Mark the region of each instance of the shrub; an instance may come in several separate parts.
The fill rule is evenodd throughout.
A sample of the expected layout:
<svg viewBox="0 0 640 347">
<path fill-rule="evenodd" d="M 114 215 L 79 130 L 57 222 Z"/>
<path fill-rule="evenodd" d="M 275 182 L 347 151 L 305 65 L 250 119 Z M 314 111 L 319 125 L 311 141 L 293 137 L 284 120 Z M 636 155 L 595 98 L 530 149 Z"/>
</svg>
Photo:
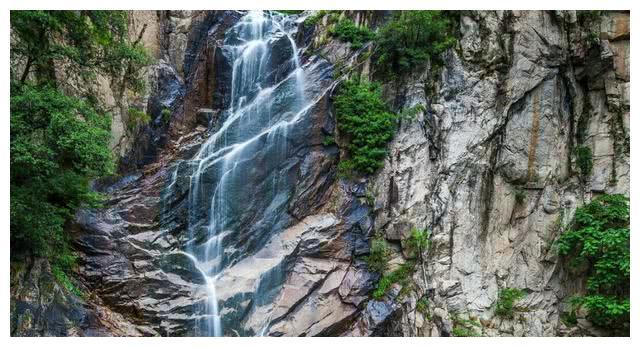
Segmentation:
<svg viewBox="0 0 640 347">
<path fill-rule="evenodd" d="M 12 85 L 10 102 L 11 108 L 10 173 L 11 177 L 10 202 L 11 255 L 22 253 L 46 257 L 66 270 L 73 261 L 63 225 L 73 214 L 76 209 L 82 206 L 97 206 L 101 197 L 90 189 L 89 184 L 91 179 L 112 173 L 113 167 L 112 155 L 109 148 L 110 134 L 110 115 L 98 113 L 83 101 L 64 95 L 55 88 L 25 85 Z"/>
<path fill-rule="evenodd" d="M 51 269 L 53 275 L 57 282 L 61 284 L 65 288 L 72 293 L 80 297 L 84 297 L 85 293 L 75 286 L 71 280 L 65 272 L 58 266 L 54 265 Z"/>
<path fill-rule="evenodd" d="M 171 110 L 168 108 L 163 108 L 161 112 L 161 114 L 162 120 L 164 124 L 168 124 L 171 118 Z"/>
<path fill-rule="evenodd" d="M 351 42 L 351 48 L 356 49 L 360 48 L 366 42 L 372 40 L 375 36 L 375 34 L 365 27 L 360 27 L 356 26 L 352 20 L 344 18 L 346 19 L 339 20 L 334 28 L 330 29 L 329 33 L 344 42 Z"/>
<path fill-rule="evenodd" d="M 380 235 L 376 235 L 372 240 L 371 244 L 370 253 L 365 259 L 367 262 L 369 270 L 375 272 L 379 273 L 383 273 L 387 268 L 390 257 L 390 251 L 388 247 L 387 243 L 384 238 Z"/>
<path fill-rule="evenodd" d="M 427 297 L 425 296 L 424 296 L 418 300 L 416 304 L 416 310 L 424 315 L 428 314 L 428 307 L 429 301 Z"/>
<path fill-rule="evenodd" d="M 133 108 L 129 108 L 128 113 L 127 127 L 130 132 L 134 132 L 139 126 L 146 124 L 151 120 L 150 116 L 144 112 Z"/>
<path fill-rule="evenodd" d="M 587 292 L 585 296 L 578 296 L 574 299 L 574 303 L 587 309 L 588 313 L 587 318 L 596 325 L 610 329 L 628 332 L 629 328 L 630 310 L 629 292 L 630 282 L 630 220 L 629 199 L 622 195 L 608 195 L 604 194 L 588 204 L 576 210 L 571 229 L 560 236 L 557 242 L 558 252 L 567 260 L 571 259 L 569 265 L 581 270 L 587 277 Z"/>
<path fill-rule="evenodd" d="M 478 321 L 469 319 L 463 319 L 457 316 L 456 314 L 451 317 L 453 325 L 452 335 L 458 337 L 476 337 L 481 335 L 476 332 L 475 327 L 479 327 L 482 325 Z"/>
<path fill-rule="evenodd" d="M 591 174 L 593 166 L 592 157 L 592 153 L 591 149 L 587 146 L 578 146 L 575 151 L 576 155 L 576 164 L 580 171 L 581 176 L 585 179 Z"/>
<path fill-rule="evenodd" d="M 477 337 L 480 335 L 470 328 L 457 326 L 453 328 L 452 332 L 453 336 L 458 337 Z"/>
<path fill-rule="evenodd" d="M 323 138 L 323 145 L 326 146 L 331 146 L 336 145 L 336 142 L 334 136 L 328 135 Z"/>
<path fill-rule="evenodd" d="M 403 264 L 397 269 L 388 274 L 384 275 L 379 281 L 372 295 L 376 299 L 381 299 L 385 295 L 388 290 L 394 283 L 398 283 L 405 287 L 409 285 L 411 277 L 415 270 L 415 266 L 412 262 L 408 262 Z"/>
<path fill-rule="evenodd" d="M 98 207 L 102 197 L 91 190 L 89 183 L 94 179 L 113 173 L 114 165 L 110 146 L 111 116 L 105 112 L 93 89 L 98 75 L 105 75 L 118 82 L 119 91 L 137 93 L 144 89 L 144 79 L 140 78 L 143 68 L 152 61 L 139 42 L 131 40 L 128 27 L 129 21 L 127 11 L 70 11 L 28 10 L 10 12 L 11 39 L 10 104 L 10 237 L 12 257 L 27 256 L 45 257 L 51 262 L 54 275 L 62 283 L 66 283 L 64 273 L 72 268 L 75 259 L 63 227 L 79 207 Z M 64 74 L 59 74 L 55 67 L 64 66 Z M 65 91 L 73 91 L 73 95 L 66 95 Z"/>
<path fill-rule="evenodd" d="M 396 116 L 390 112 L 386 103 L 382 100 L 380 86 L 375 83 L 345 81 L 339 90 L 335 99 L 336 117 L 340 134 L 348 136 L 347 148 L 351 158 L 340 163 L 340 171 L 355 171 L 365 174 L 373 173 L 383 166 L 387 152 L 386 148 L 387 144 L 394 136 L 396 125 Z"/>
<path fill-rule="evenodd" d="M 502 317 L 507 318 L 513 318 L 514 308 L 514 302 L 524 297 L 524 293 L 520 289 L 514 288 L 503 288 L 499 293 L 498 300 L 496 304 L 495 314 Z"/>
<path fill-rule="evenodd" d="M 422 253 L 429 248 L 430 244 L 429 236 L 430 234 L 428 230 L 422 229 L 413 228 L 410 237 L 406 240 L 405 245 L 408 250 L 409 250 L 413 257 L 421 257 Z"/>
<path fill-rule="evenodd" d="M 455 39 L 452 35 L 453 31 L 453 22 L 441 11 L 399 11 L 394 13 L 392 19 L 380 29 L 377 38 L 378 53 L 376 63 L 379 70 L 388 76 L 396 76 L 412 72 L 415 68 L 423 66 L 428 61 L 455 44 Z"/>
</svg>

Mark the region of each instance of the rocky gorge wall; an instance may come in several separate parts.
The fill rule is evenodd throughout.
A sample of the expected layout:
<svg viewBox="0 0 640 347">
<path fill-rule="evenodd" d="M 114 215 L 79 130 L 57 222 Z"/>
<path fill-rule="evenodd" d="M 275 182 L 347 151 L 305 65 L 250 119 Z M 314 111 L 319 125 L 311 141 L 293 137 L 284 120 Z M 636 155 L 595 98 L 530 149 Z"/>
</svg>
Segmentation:
<svg viewBox="0 0 640 347">
<path fill-rule="evenodd" d="M 224 335 L 450 336 L 456 326 L 473 319 L 476 333 L 488 336 L 604 335 L 580 317 L 576 327 L 565 326 L 559 315 L 568 310 L 567 298 L 584 289 L 556 255 L 552 243 L 570 221 L 574 210 L 599 193 L 629 193 L 629 13 L 605 12 L 595 18 L 584 18 L 574 11 L 464 11 L 460 13 L 458 45 L 445 53 L 444 67 L 416 72 L 398 84 L 384 84 L 385 95 L 397 111 L 421 104 L 421 111 L 414 118 L 402 120 L 382 170 L 367 180 L 337 178 L 337 164 L 341 155 L 339 133 L 337 146 L 323 144 L 324 136 L 336 134 L 331 96 L 340 79 L 356 71 L 372 78 L 369 44 L 356 50 L 328 35 L 326 15 L 314 28 L 299 26 L 295 38 L 303 66 L 323 66 L 308 76 L 321 76 L 323 90 L 311 105 L 305 132 L 290 133 L 292 140 L 306 138 L 286 168 L 295 187 L 286 204 L 287 222 L 266 239 L 229 240 L 246 254 L 217 279 L 223 322 L 239 321 L 238 327 L 224 329 Z M 199 316 L 198 306 L 207 299 L 206 283 L 191 260 L 177 252 L 188 244 L 188 194 L 190 178 L 188 161 L 222 124 L 223 111 L 228 107 L 232 66 L 223 54 L 224 34 L 245 14 L 234 11 L 133 11 L 136 31 L 146 24 L 142 41 L 159 60 L 148 70 L 148 95 L 139 101 L 154 120 L 121 147 L 123 176 L 95 184 L 110 199 L 103 210 L 80 211 L 70 229 L 81 260 L 75 280 L 86 296 L 76 297 L 50 279 L 46 262 L 35 260 L 12 270 L 12 335 L 193 335 Z M 380 232 L 393 247 L 392 269 L 408 260 L 402 241 L 414 227 L 431 230 L 431 245 L 422 271 L 414 273 L 409 291 L 397 284 L 379 301 L 370 297 L 379 277 L 368 270 L 365 260 L 372 235 Z M 513 319 L 497 318 L 493 311 L 500 288 L 518 288 L 526 292 Z M 574 148 L 584 145 L 593 151 L 593 171 L 589 178 L 579 177 Z M 348 11 L 341 14 L 373 28 L 383 22 L 386 12 Z M 172 110 L 168 125 L 160 119 L 163 108 Z M 426 310 L 415 308 L 422 297 L 429 298 Z"/>
</svg>

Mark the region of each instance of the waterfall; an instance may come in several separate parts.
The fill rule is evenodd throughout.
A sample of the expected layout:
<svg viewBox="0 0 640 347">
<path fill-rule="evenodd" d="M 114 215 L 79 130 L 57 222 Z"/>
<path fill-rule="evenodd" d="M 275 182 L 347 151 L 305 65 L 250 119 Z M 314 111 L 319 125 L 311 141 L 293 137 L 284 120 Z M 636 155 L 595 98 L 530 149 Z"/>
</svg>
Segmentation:
<svg viewBox="0 0 640 347">
<path fill-rule="evenodd" d="M 309 109 L 305 94 L 305 71 L 300 62 L 298 49 L 292 36 L 297 28 L 291 17 L 267 11 L 249 11 L 226 34 L 223 49 L 232 65 L 230 100 L 222 115 L 220 126 L 206 141 L 190 162 L 195 168 L 190 178 L 189 199 L 189 228 L 185 251 L 204 279 L 207 297 L 196 325 L 196 336 L 223 336 L 223 326 L 220 305 L 215 282 L 225 268 L 237 262 L 251 246 L 260 247 L 274 230 L 281 230 L 286 221 L 283 215 L 290 192 L 290 178 L 278 172 L 278 168 L 286 164 L 290 129 Z M 238 229 L 246 227 L 250 222 L 256 224 L 246 236 L 238 235 Z M 289 54 L 284 60 L 280 59 L 283 53 Z M 252 208 L 261 213 L 248 213 Z M 260 215 L 260 219 L 250 215 Z"/>
</svg>

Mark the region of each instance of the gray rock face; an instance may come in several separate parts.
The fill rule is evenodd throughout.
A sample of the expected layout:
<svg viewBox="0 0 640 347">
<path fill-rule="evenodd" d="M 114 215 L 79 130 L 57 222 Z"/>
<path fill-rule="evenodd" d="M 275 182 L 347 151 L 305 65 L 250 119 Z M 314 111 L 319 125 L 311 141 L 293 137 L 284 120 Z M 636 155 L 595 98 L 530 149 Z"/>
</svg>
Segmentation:
<svg viewBox="0 0 640 347">
<path fill-rule="evenodd" d="M 375 179 L 376 211 L 375 228 L 384 230 L 388 239 L 406 237 L 410 226 L 432 230 L 432 243 L 427 262 L 429 285 L 422 290 L 434 290 L 429 300 L 438 335 L 449 334 L 450 316 L 461 315 L 479 317 L 483 323 L 482 333 L 487 335 L 552 336 L 562 327 L 559 316 L 569 295 L 581 291 L 580 281 L 569 280 L 552 247 L 552 243 L 571 219 L 574 209 L 589 200 L 593 194 L 603 192 L 628 194 L 629 151 L 618 145 L 628 140 L 628 109 L 624 104 L 626 82 L 624 48 L 615 57 L 598 53 L 605 45 L 591 44 L 583 39 L 589 30 L 569 21 L 576 14 L 569 12 L 471 12 L 461 18 L 460 50 L 447 52 L 447 64 L 441 71 L 437 94 L 425 98 L 422 92 L 425 76 L 413 76 L 406 89 L 406 106 L 422 104 L 429 110 L 414 120 L 404 122 L 390 148 L 391 154 L 384 168 Z M 520 288 L 528 294 L 520 302 L 523 310 L 513 322 L 494 317 L 493 310 L 499 290 L 506 287 Z M 594 171 L 585 183 L 579 179 L 572 150 L 578 145 L 590 146 L 594 154 Z M 628 33 L 611 31 L 626 30 L 627 13 L 607 13 L 603 20 L 602 37 L 618 37 L 623 48 Z M 425 321 L 418 334 L 432 335 L 432 323 Z M 526 196 L 520 203 L 516 198 L 517 190 Z M 407 318 L 415 313 L 406 310 Z"/>
<path fill-rule="evenodd" d="M 229 205 L 245 212 L 230 223 L 237 232 L 225 236 L 227 260 L 223 271 L 215 277 L 216 291 L 225 335 L 312 336 L 451 336 L 464 321 L 478 322 L 470 328 L 485 336 L 604 335 L 580 319 L 577 327 L 567 327 L 559 320 L 569 296 L 584 290 L 583 284 L 564 269 L 551 245 L 571 220 L 576 208 L 602 192 L 629 194 L 629 13 L 609 12 L 595 22 L 582 20 L 574 11 L 466 11 L 460 15 L 460 43 L 444 54 L 445 65 L 437 71 L 426 69 L 407 77 L 401 87 L 384 85 L 385 95 L 401 109 L 421 104 L 425 110 L 412 119 L 402 119 L 383 169 L 368 179 L 345 180 L 336 175 L 341 145 L 323 145 L 325 137 L 335 135 L 335 119 L 331 103 L 333 89 L 346 70 L 370 75 L 369 45 L 356 50 L 328 35 L 327 17 L 315 28 L 300 29 L 294 39 L 303 53 L 300 64 L 309 67 L 313 99 L 307 116 L 288 134 L 284 160 L 274 160 L 265 145 L 242 166 L 253 181 L 238 187 L 246 198 Z M 160 112 L 165 106 L 171 109 L 171 123 L 150 130 L 135 143 L 131 158 L 140 172 L 95 186 L 109 196 L 105 209 L 79 212 L 71 230 L 80 258 L 77 283 L 90 295 L 82 300 L 57 285 L 47 289 L 37 283 L 53 283 L 43 262 L 34 262 L 29 268 L 12 270 L 12 335 L 144 335 L 183 336 L 196 335 L 209 294 L 206 275 L 183 250 L 206 240 L 215 171 L 205 177 L 199 210 L 191 208 L 189 193 L 197 165 L 192 159 L 224 122 L 224 111 L 230 107 L 233 64 L 223 38 L 242 15 L 234 11 L 163 11 L 157 16 L 163 37 L 159 49 L 163 59 L 156 69 L 148 108 Z M 431 231 L 431 247 L 424 255 L 424 268 L 418 265 L 405 286 L 395 283 L 379 301 L 370 296 L 381 276 L 370 272 L 365 261 L 372 234 L 381 232 L 391 245 L 393 269 L 410 260 L 404 242 L 414 227 Z M 292 45 L 286 36 L 275 35 L 269 43 L 271 50 L 263 81 L 276 84 L 292 71 Z M 515 319 L 498 318 L 493 313 L 499 290 L 507 287 L 520 288 L 527 295 L 516 303 Z M 278 221 L 261 230 L 260 222 L 274 216 L 266 192 L 271 178 L 267 173 L 287 178 L 286 201 L 278 201 Z M 592 148 L 594 169 L 589 177 L 579 177 L 573 150 L 579 145 Z M 344 11 L 361 24 L 379 25 L 384 19 L 383 12 Z M 282 117 L 288 108 L 282 98 L 274 100 L 274 117 Z M 51 316 L 62 324 L 46 325 Z"/>
</svg>

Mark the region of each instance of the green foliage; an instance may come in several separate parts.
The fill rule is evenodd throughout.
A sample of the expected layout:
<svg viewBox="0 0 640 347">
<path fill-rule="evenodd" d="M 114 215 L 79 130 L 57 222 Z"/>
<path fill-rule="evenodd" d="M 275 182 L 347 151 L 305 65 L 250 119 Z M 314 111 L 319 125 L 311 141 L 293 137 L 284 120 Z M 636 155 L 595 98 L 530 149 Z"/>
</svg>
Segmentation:
<svg viewBox="0 0 640 347">
<path fill-rule="evenodd" d="M 456 337 L 474 337 L 481 336 L 476 331 L 475 327 L 481 327 L 481 324 L 477 320 L 467 319 L 463 319 L 456 315 L 451 316 L 453 326 L 452 335 Z"/>
<path fill-rule="evenodd" d="M 362 47 L 365 42 L 370 41 L 375 37 L 375 34 L 366 27 L 360 27 L 356 26 L 354 22 L 349 19 L 346 18 L 339 20 L 335 27 L 329 30 L 330 34 L 344 42 L 351 42 L 351 48 L 356 49 Z"/>
<path fill-rule="evenodd" d="M 382 273 L 387 269 L 390 256 L 390 251 L 387 243 L 384 238 L 380 235 L 376 235 L 371 241 L 371 245 L 370 254 L 364 258 L 368 265 L 369 270 L 375 272 Z"/>
<path fill-rule="evenodd" d="M 144 66 L 150 63 L 151 59 L 139 43 L 130 41 L 128 31 L 128 16 L 126 11 L 68 11 L 31 10 L 27 11 L 11 11 L 10 18 L 12 36 L 11 51 L 11 61 L 21 60 L 25 64 L 12 64 L 12 68 L 24 67 L 22 71 L 12 71 L 12 77 L 24 82 L 29 75 L 33 74 L 34 80 L 39 84 L 55 85 L 69 83 L 91 85 L 97 73 L 104 73 L 121 81 L 123 89 L 130 88 L 135 92 L 140 92 L 145 87 L 139 74 Z M 65 64 L 65 73 L 64 80 L 56 80 L 55 66 Z"/>
<path fill-rule="evenodd" d="M 587 276 L 587 291 L 586 296 L 576 297 L 575 303 L 586 308 L 588 312 L 587 318 L 596 325 L 612 329 L 628 331 L 630 306 L 629 298 L 630 276 L 630 220 L 629 199 L 621 195 L 601 195 L 588 204 L 576 210 L 572 228 L 560 236 L 557 242 L 558 252 L 567 259 L 571 259 L 570 265 L 581 268 Z"/>
<path fill-rule="evenodd" d="M 424 315 L 427 315 L 428 313 L 428 308 L 429 302 L 428 297 L 424 296 L 418 300 L 416 304 L 416 310 Z"/>
<path fill-rule="evenodd" d="M 575 309 L 573 309 L 569 312 L 565 312 L 560 315 L 560 318 L 565 325 L 570 326 L 575 326 L 577 323 L 577 317 Z"/>
<path fill-rule="evenodd" d="M 524 297 L 524 293 L 522 290 L 515 288 L 503 288 L 499 293 L 498 299 L 496 304 L 495 313 L 498 317 L 499 316 L 506 318 L 513 318 L 514 308 L 514 302 Z"/>
<path fill-rule="evenodd" d="M 161 114 L 162 120 L 164 124 L 168 124 L 170 122 L 171 116 L 171 110 L 167 108 L 163 108 L 161 112 Z"/>
<path fill-rule="evenodd" d="M 419 257 L 426 250 L 430 247 L 430 243 L 429 236 L 430 235 L 429 231 L 425 229 L 421 229 L 413 228 L 411 232 L 411 236 L 405 242 L 405 246 L 409 251 L 413 257 Z"/>
<path fill-rule="evenodd" d="M 13 84 L 11 90 L 11 139 L 10 143 L 11 161 L 11 241 L 12 251 L 48 257 L 58 264 L 67 263 L 70 253 L 62 226 L 78 207 L 85 205 L 95 206 L 100 200 L 100 196 L 89 189 L 89 180 L 113 172 L 112 156 L 108 146 L 110 138 L 110 116 L 96 113 L 94 109 L 81 100 L 65 96 L 56 89 L 44 86 L 36 87 L 28 84 L 18 85 Z"/>
<path fill-rule="evenodd" d="M 453 328 L 452 332 L 453 336 L 458 337 L 476 337 L 481 336 L 478 334 L 471 328 L 457 326 Z"/>
<path fill-rule="evenodd" d="M 419 113 L 427 111 L 426 110 L 425 106 L 421 104 L 419 104 L 415 105 L 415 106 L 403 109 L 398 116 L 400 119 L 404 119 L 411 120 L 415 119 Z"/>
<path fill-rule="evenodd" d="M 411 276 L 415 271 L 415 264 L 411 262 L 406 262 L 408 263 L 403 264 L 397 269 L 389 273 L 384 275 L 379 281 L 372 295 L 374 299 L 381 299 L 386 293 L 391 286 L 395 283 L 399 283 L 403 288 L 409 286 L 411 280 Z"/>
<path fill-rule="evenodd" d="M 142 47 L 129 39 L 127 11 L 50 11 L 39 10 L 35 11 L 11 11 L 10 18 L 11 31 L 10 162 L 10 226 L 11 256 L 31 255 L 49 258 L 60 283 L 67 283 L 64 273 L 72 268 L 75 260 L 63 227 L 79 207 L 99 207 L 102 197 L 90 189 L 90 180 L 113 173 L 114 165 L 109 143 L 110 139 L 111 116 L 102 111 L 100 103 L 91 87 L 97 85 L 96 76 L 100 74 L 109 77 L 119 85 L 122 93 L 128 90 L 135 92 L 144 89 L 138 74 L 150 59 Z M 72 97 L 62 91 L 73 91 Z"/>
<path fill-rule="evenodd" d="M 424 65 L 430 59 L 436 58 L 439 54 L 455 44 L 456 40 L 453 36 L 453 23 L 444 12 L 431 10 L 423 11 L 412 11 L 398 11 L 393 14 L 393 18 L 381 28 L 377 37 L 378 54 L 377 63 L 378 69 L 388 76 L 396 76 L 409 73 L 415 69 Z"/>
<path fill-rule="evenodd" d="M 527 194 L 525 190 L 521 188 L 517 188 L 515 191 L 515 200 L 517 204 L 522 204 L 525 200 L 527 196 Z"/>
<path fill-rule="evenodd" d="M 54 276 L 57 282 L 59 283 L 69 291 L 77 296 L 81 297 L 85 297 L 85 293 L 75 286 L 64 270 L 59 267 L 54 265 L 51 269 Z"/>
<path fill-rule="evenodd" d="M 289 15 L 296 15 L 301 13 L 305 11 L 303 10 L 275 10 L 278 12 Z"/>
<path fill-rule="evenodd" d="M 334 136 L 328 135 L 323 138 L 323 145 L 326 146 L 331 146 L 336 145 L 336 142 Z"/>
<path fill-rule="evenodd" d="M 393 138 L 396 127 L 396 116 L 390 112 L 386 103 L 382 100 L 380 86 L 375 83 L 345 81 L 339 90 L 334 103 L 336 108 L 338 127 L 341 135 L 346 135 L 349 139 L 347 147 L 351 158 L 340 163 L 340 171 L 355 171 L 365 174 L 373 173 L 383 166 L 387 152 L 386 147 L 388 142 Z"/>
<path fill-rule="evenodd" d="M 593 166 L 592 156 L 592 152 L 589 146 L 578 146 L 575 150 L 577 167 L 579 168 L 581 176 L 584 178 L 586 178 L 591 174 Z"/>
<path fill-rule="evenodd" d="M 134 132 L 138 127 L 148 123 L 152 119 L 149 115 L 141 111 L 134 108 L 129 108 L 128 113 L 129 117 L 127 123 L 127 127 L 130 132 Z M 164 118 L 164 113 L 163 116 Z"/>
<path fill-rule="evenodd" d="M 338 20 L 339 15 L 341 11 L 336 11 L 320 10 L 315 13 L 315 14 L 308 17 L 307 17 L 303 23 L 304 26 L 309 27 L 314 26 L 320 22 L 324 16 L 329 15 L 330 15 L 329 22 L 334 22 Z"/>
</svg>

